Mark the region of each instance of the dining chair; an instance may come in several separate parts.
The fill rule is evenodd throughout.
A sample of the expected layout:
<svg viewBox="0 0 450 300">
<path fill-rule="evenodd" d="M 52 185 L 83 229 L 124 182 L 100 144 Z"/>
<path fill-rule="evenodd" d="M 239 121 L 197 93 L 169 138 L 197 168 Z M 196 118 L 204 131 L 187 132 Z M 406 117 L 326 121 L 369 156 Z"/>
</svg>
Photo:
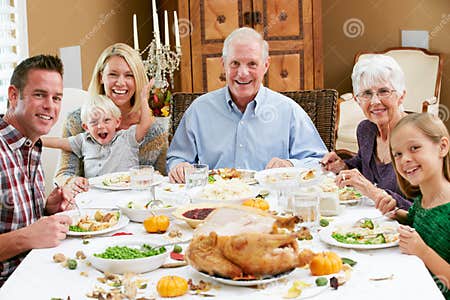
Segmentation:
<svg viewBox="0 0 450 300">
<path fill-rule="evenodd" d="M 292 99 L 302 107 L 308 114 L 318 131 L 321 137 L 329 151 L 333 151 L 335 147 L 335 135 L 336 115 L 338 92 L 332 89 L 323 89 L 321 90 L 313 90 L 297 91 L 281 92 L 286 96 Z M 171 129 L 170 136 L 173 136 L 184 113 L 189 106 L 195 99 L 204 93 L 174 93 L 171 104 L 172 119 L 171 120 Z"/>
<path fill-rule="evenodd" d="M 363 51 L 356 54 L 355 59 L 355 63 L 360 59 L 364 59 L 375 54 L 384 54 L 393 57 L 398 63 L 404 72 L 405 76 L 407 94 L 403 105 L 406 112 L 427 112 L 437 115 L 439 108 L 439 101 L 443 62 L 443 56 L 438 53 L 431 53 L 425 49 L 412 47 L 399 47 L 395 48 L 389 48 L 383 51 L 375 52 L 371 52 Z M 365 117 L 359 106 L 355 101 L 352 93 L 346 93 L 338 100 L 337 119 L 336 147 L 338 155 L 347 157 L 355 154 L 358 150 L 356 135 L 356 129 L 358 125 Z"/>
</svg>

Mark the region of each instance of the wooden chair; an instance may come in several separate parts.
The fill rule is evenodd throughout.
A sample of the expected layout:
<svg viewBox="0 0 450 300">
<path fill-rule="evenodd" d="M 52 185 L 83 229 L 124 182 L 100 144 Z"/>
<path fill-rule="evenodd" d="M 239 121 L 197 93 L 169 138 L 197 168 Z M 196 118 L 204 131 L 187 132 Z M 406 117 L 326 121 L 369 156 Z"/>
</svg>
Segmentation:
<svg viewBox="0 0 450 300">
<path fill-rule="evenodd" d="M 315 125 L 321 137 L 329 151 L 333 151 L 335 147 L 335 135 L 336 111 L 338 94 L 337 90 L 327 89 L 321 90 L 311 90 L 301 91 L 283 92 L 281 93 L 292 99 L 302 107 L 308 114 Z M 171 109 L 172 115 L 170 136 L 173 136 L 185 111 L 194 100 L 204 93 L 174 93 L 172 98 Z"/>
<path fill-rule="evenodd" d="M 398 63 L 404 72 L 406 84 L 406 98 L 403 104 L 406 112 L 427 112 L 438 115 L 440 90 L 443 64 L 443 55 L 436 53 L 432 53 L 424 49 L 411 47 L 400 47 L 398 48 L 390 48 L 383 51 L 375 52 L 359 52 L 355 57 L 355 64 L 358 60 L 377 54 L 384 54 L 393 57 Z M 348 93 L 341 96 L 338 102 L 338 114 L 336 141 L 336 148 L 341 153 L 351 154 L 358 151 L 356 136 L 356 130 L 357 126 L 365 117 L 358 104 L 354 101 L 352 93 Z M 345 148 L 347 151 L 340 151 Z"/>
</svg>

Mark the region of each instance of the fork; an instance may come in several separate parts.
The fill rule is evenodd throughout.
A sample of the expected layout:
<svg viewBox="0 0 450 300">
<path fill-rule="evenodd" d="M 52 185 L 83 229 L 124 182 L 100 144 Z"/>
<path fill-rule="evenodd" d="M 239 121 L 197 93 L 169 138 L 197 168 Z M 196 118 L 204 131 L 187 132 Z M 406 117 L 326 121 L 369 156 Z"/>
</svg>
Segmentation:
<svg viewBox="0 0 450 300">
<path fill-rule="evenodd" d="M 81 217 L 81 210 L 78 204 L 77 204 L 75 199 L 72 200 L 74 201 L 69 201 L 69 204 L 74 205 L 75 205 L 76 208 L 78 212 L 80 219 Z M 57 182 L 54 182 L 55 186 L 59 189 L 62 189 L 58 184 Z"/>
<path fill-rule="evenodd" d="M 386 217 L 391 217 L 389 216 L 395 215 L 395 214 L 399 209 L 397 206 L 395 209 L 388 212 L 380 216 L 372 218 L 365 217 L 361 218 L 356 221 L 355 222 L 353 226 L 358 226 L 362 224 L 367 220 L 369 220 L 373 222 L 377 220 L 379 220 Z"/>
</svg>

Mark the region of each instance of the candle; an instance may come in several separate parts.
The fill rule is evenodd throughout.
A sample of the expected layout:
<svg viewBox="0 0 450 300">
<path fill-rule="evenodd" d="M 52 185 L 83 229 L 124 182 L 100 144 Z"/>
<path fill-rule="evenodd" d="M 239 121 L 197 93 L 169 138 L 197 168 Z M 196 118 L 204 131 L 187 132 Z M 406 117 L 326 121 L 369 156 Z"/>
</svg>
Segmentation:
<svg viewBox="0 0 450 300">
<path fill-rule="evenodd" d="M 175 11 L 174 10 L 174 15 L 175 37 L 176 51 L 179 51 L 180 47 L 180 36 L 178 24 L 177 12 Z"/>
<path fill-rule="evenodd" d="M 164 18 L 165 34 L 165 44 L 166 46 L 170 46 L 169 32 L 168 17 L 167 10 L 165 10 L 164 13 Z"/>
<path fill-rule="evenodd" d="M 133 14 L 133 32 L 134 44 L 134 48 L 135 50 L 139 50 L 138 34 L 137 27 L 137 18 L 136 14 Z"/>
<path fill-rule="evenodd" d="M 158 17 L 157 13 L 156 4 L 155 0 L 152 0 L 152 7 L 153 13 L 152 11 L 153 19 L 154 36 L 155 40 L 157 49 L 161 48 L 160 47 L 160 35 L 159 30 Z"/>
</svg>

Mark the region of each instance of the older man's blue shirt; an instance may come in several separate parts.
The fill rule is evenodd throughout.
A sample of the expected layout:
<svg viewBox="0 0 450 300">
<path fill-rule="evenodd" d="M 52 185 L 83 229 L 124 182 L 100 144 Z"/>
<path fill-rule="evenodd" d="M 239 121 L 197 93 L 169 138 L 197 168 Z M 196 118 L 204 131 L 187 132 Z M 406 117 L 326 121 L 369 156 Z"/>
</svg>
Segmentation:
<svg viewBox="0 0 450 300">
<path fill-rule="evenodd" d="M 227 87 L 203 95 L 195 100 L 186 111 L 177 129 L 168 151 L 167 158 L 168 171 L 181 162 L 197 163 L 198 162 L 208 164 L 210 168 L 232 167 L 245 169 L 262 170 L 273 157 L 288 159 L 296 166 L 310 166 L 323 156 L 327 150 L 316 129 L 306 112 L 293 100 L 262 86 L 254 100 L 248 104 L 243 114 L 232 100 Z"/>
</svg>

